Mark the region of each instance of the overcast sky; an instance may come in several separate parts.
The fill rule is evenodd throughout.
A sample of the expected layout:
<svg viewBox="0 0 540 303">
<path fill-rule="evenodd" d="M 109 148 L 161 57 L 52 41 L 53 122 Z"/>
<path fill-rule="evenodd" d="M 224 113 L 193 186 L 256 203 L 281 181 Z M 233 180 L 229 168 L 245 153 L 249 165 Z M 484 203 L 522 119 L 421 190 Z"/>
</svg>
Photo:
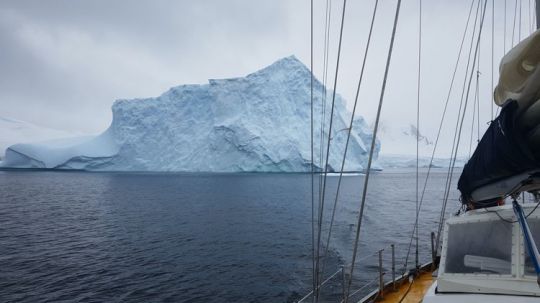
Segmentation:
<svg viewBox="0 0 540 303">
<path fill-rule="evenodd" d="M 34 1 L 0 1 L 0 116 L 28 121 L 41 126 L 83 133 L 95 134 L 105 130 L 111 122 L 111 105 L 115 99 L 158 96 L 169 88 L 180 84 L 207 83 L 207 79 L 243 76 L 292 53 L 308 66 L 310 59 L 309 0 L 240 1 L 236 0 L 168 1 L 164 0 L 112 1 Z M 472 0 L 424 0 L 423 5 L 423 37 L 421 107 L 421 131 L 434 138 L 447 92 L 461 37 Z M 383 124 L 406 124 L 415 122 L 418 30 L 418 0 L 403 0 L 395 47 L 384 108 Z M 352 105 L 370 19 L 375 0 L 348 0 L 342 58 L 337 89 Z M 375 27 L 375 34 L 360 98 L 359 113 L 372 123 L 374 118 L 389 41 L 396 0 L 381 0 Z M 490 117 L 491 76 L 491 6 L 488 6 L 480 59 L 481 121 L 485 126 Z M 325 0 L 315 0 L 315 74 L 321 79 L 323 51 Z M 331 0 L 332 20 L 330 47 L 330 70 L 333 75 L 342 0 Z M 502 0 L 495 0 L 495 66 L 503 53 L 504 17 Z M 530 5 L 533 1 L 521 0 L 521 36 L 526 37 L 531 30 Z M 507 0 L 507 49 L 511 43 L 515 1 Z M 457 99 L 450 104 L 450 112 L 457 112 Z M 464 81 L 462 71 L 456 81 Z M 519 32 L 516 24 L 515 41 Z"/>
</svg>

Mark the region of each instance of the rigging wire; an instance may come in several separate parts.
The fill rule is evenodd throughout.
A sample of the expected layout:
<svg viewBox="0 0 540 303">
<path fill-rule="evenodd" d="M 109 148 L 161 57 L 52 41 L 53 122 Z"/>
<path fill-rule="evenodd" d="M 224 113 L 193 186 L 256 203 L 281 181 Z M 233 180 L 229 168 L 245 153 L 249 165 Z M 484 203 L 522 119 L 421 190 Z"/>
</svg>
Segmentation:
<svg viewBox="0 0 540 303">
<path fill-rule="evenodd" d="M 463 80 L 463 84 L 460 101 L 454 134 L 448 169 L 445 186 L 445 190 L 443 195 L 443 199 L 439 222 L 438 232 L 437 237 L 437 244 L 436 249 L 438 249 L 439 245 L 440 230 L 442 229 L 442 221 L 444 217 L 444 212 L 446 208 L 447 199 L 450 189 L 450 178 L 452 171 L 452 163 L 454 152 L 456 148 L 457 133 L 459 128 L 459 117 L 461 113 L 463 107 L 467 77 L 469 73 L 469 69 L 476 30 L 476 27 L 478 23 L 478 18 L 480 10 L 481 0 L 478 0 L 473 28 L 472 32 L 466 67 L 465 70 L 465 76 Z M 470 73 L 474 70 L 473 66 Z"/>
<path fill-rule="evenodd" d="M 321 117 L 320 126 L 319 149 L 319 169 L 322 169 L 323 165 L 324 153 L 324 139 L 325 137 L 324 132 L 326 119 L 327 79 L 328 69 L 329 47 L 331 20 L 331 0 L 326 0 L 325 19 L 324 47 L 323 56 L 323 85 L 321 89 L 322 96 L 321 97 Z M 320 173 L 319 176 L 318 201 L 318 212 L 320 212 L 321 199 L 322 187 L 322 176 Z"/>
<path fill-rule="evenodd" d="M 420 197 L 418 212 L 420 212 L 421 208 L 423 204 L 424 198 L 434 159 L 441 133 L 447 111 L 457 72 L 461 58 L 463 48 L 469 26 L 472 13 L 474 6 L 475 1 L 472 1 L 469 10 L 464 32 L 463 33 L 460 45 L 456 62 L 451 80 L 444 107 L 440 123 L 435 141 L 434 146 L 428 167 L 425 180 L 423 187 L 422 193 Z M 412 231 L 404 264 L 403 268 L 405 273 L 408 264 L 408 260 L 410 253 L 412 245 L 413 238 L 416 230 L 418 226 L 418 220 L 416 220 Z M 419 215 L 417 214 L 416 218 L 418 219 Z"/>
<path fill-rule="evenodd" d="M 421 61 L 422 39 L 422 0 L 419 0 L 419 24 L 418 47 L 418 62 L 417 85 L 417 99 L 416 132 L 416 216 L 415 221 L 418 221 L 419 213 L 419 150 L 420 128 L 420 95 L 421 73 Z M 416 228 L 416 241 L 415 262 L 416 268 L 419 268 L 419 245 L 418 228 Z"/>
<path fill-rule="evenodd" d="M 476 72 L 476 97 L 477 99 L 475 104 L 476 108 L 477 136 L 477 143 L 479 142 L 480 138 L 480 77 L 482 74 L 480 70 L 481 62 L 481 41 L 478 47 L 478 56 L 477 60 L 478 60 Z M 483 4 L 487 6 L 487 1 Z M 474 116 L 474 111 L 473 113 L 473 118 Z"/>
<path fill-rule="evenodd" d="M 446 179 L 445 188 L 439 221 L 439 224 L 437 236 L 437 250 L 440 242 L 440 232 L 442 231 L 442 227 L 451 186 L 451 181 L 453 173 L 453 169 L 454 153 L 458 148 L 459 143 L 457 143 L 459 126 L 460 126 L 460 117 L 462 114 L 462 109 L 464 108 L 466 87 L 467 87 L 467 78 L 469 74 L 469 69 L 476 31 L 476 26 L 478 23 L 478 18 L 480 13 L 481 1 L 483 0 L 479 0 L 475 17 L 475 20 L 472 33 L 467 63 L 465 70 L 465 75 L 463 80 L 463 84 L 459 108 L 458 111 L 458 116 L 456 120 L 456 125 L 455 127 L 451 153 L 449 158 L 450 160 Z M 470 70 L 471 78 L 474 70 L 474 66 L 473 65 Z M 465 114 L 465 110 L 463 110 L 463 115 Z M 476 55 L 475 53 L 474 59 L 476 59 Z M 457 158 L 457 151 L 456 156 Z"/>
<path fill-rule="evenodd" d="M 527 23 L 525 29 L 525 37 L 526 37 L 531 34 L 532 34 L 533 31 L 532 26 L 532 18 L 531 13 L 532 13 L 531 9 L 532 5 L 531 4 L 531 0 L 529 0 L 528 4 L 527 19 Z M 527 30 L 527 26 L 528 24 L 528 28 Z M 524 10 L 526 10 L 525 7 Z M 523 18 L 524 20 L 526 19 L 524 18 Z"/>
<path fill-rule="evenodd" d="M 535 1 L 533 0 L 530 1 L 534 3 L 532 4 L 531 5 L 530 11 L 531 13 L 531 33 L 535 32 L 536 28 L 536 22 L 535 20 L 536 16 L 535 5 Z"/>
<path fill-rule="evenodd" d="M 519 3 L 519 19 L 518 36 L 518 41 L 517 41 L 518 43 L 521 39 L 522 20 L 522 1 L 520 0 Z"/>
<path fill-rule="evenodd" d="M 479 72 L 477 71 L 476 83 L 475 88 L 474 101 L 473 105 L 472 120 L 470 137 L 469 148 L 468 159 L 470 159 L 472 150 L 474 133 L 475 122 L 476 122 L 477 107 L 479 103 Z"/>
<path fill-rule="evenodd" d="M 534 3 L 532 4 L 530 9 L 531 13 L 531 33 L 533 33 L 536 29 L 536 23 L 535 19 L 536 15 L 535 6 L 535 1 L 532 0 L 530 1 Z"/>
<path fill-rule="evenodd" d="M 324 148 L 324 133 L 326 118 L 327 81 L 328 67 L 330 31 L 331 25 L 331 0 L 326 0 L 325 17 L 324 35 L 323 58 L 323 84 L 321 90 L 321 112 L 319 146 L 319 170 L 323 168 Z M 317 227 L 319 226 L 318 215 L 321 211 L 322 175 L 319 173 L 318 184 L 318 207 L 316 223 Z M 315 261 L 313 274 L 315 282 L 314 291 L 315 296 L 312 298 L 317 301 L 318 292 L 315 291 L 319 284 L 319 278 L 317 264 Z M 314 255 L 317 250 L 316 246 L 314 244 Z M 318 255 L 316 255 L 314 260 L 318 259 Z M 317 234 L 320 232 L 317 228 Z"/>
<path fill-rule="evenodd" d="M 540 23 L 538 19 L 538 1 L 534 1 L 534 5 L 533 22 L 533 31 L 538 30 L 536 29 L 540 28 Z"/>
<path fill-rule="evenodd" d="M 517 11 L 518 7 L 518 0 L 516 0 L 516 5 L 514 7 L 514 25 L 512 27 L 512 47 L 514 47 L 514 38 L 516 30 Z"/>
<path fill-rule="evenodd" d="M 477 133 L 478 133 L 477 137 L 477 141 L 479 141 L 480 123 L 480 84 L 479 79 L 481 74 L 482 74 L 480 70 L 481 62 L 481 51 L 482 43 L 480 40 L 480 43 L 478 47 L 478 56 L 477 60 L 478 60 L 476 72 L 477 74 L 476 84 L 477 96 L 478 99 L 476 104 L 477 108 L 476 112 L 477 116 Z M 483 5 L 487 6 L 487 0 Z"/>
<path fill-rule="evenodd" d="M 504 25 L 503 42 L 503 49 L 505 55 L 506 53 L 506 46 L 507 34 L 506 36 L 507 28 L 507 0 L 504 0 Z"/>
<path fill-rule="evenodd" d="M 490 94 L 490 98 L 487 100 L 490 100 L 491 108 L 490 112 L 491 116 L 491 121 L 493 121 L 494 117 L 494 103 L 492 99 L 493 99 L 494 82 L 494 48 L 495 40 L 494 35 L 495 13 L 495 0 L 492 0 L 492 11 L 491 38 L 491 79 Z"/>
<path fill-rule="evenodd" d="M 477 125 L 477 138 L 476 142 L 478 146 L 478 144 L 480 140 L 480 85 L 478 84 L 477 90 L 478 90 L 477 94 L 478 98 L 477 103 L 477 111 L 476 109 L 477 115 L 477 119 L 476 117 Z M 479 84 L 479 78 L 481 74 L 478 70 L 477 75 L 477 81 Z"/>
<path fill-rule="evenodd" d="M 528 30 L 529 34 L 532 33 L 532 25 L 531 6 L 531 0 L 528 0 L 528 4 L 527 19 Z"/>
<path fill-rule="evenodd" d="M 314 86 L 313 63 L 313 51 L 314 47 L 313 42 L 314 38 L 313 31 L 313 0 L 310 0 L 310 72 L 311 76 L 310 81 L 310 138 L 311 148 L 310 152 L 311 168 L 311 175 L 310 173 L 311 181 L 311 227 L 312 249 L 312 280 L 313 292 L 316 288 L 315 261 L 315 217 L 314 186 L 314 118 L 314 101 L 313 90 Z"/>
<path fill-rule="evenodd" d="M 394 20 L 390 44 L 388 52 L 384 76 L 381 91 L 372 138 L 366 174 L 364 178 L 364 183 L 361 204 L 358 219 L 354 245 L 350 272 L 345 294 L 345 298 L 344 302 L 347 303 L 351 287 L 355 264 L 362 221 L 366 198 L 367 191 L 374 151 L 376 143 L 376 138 L 384 97 L 391 59 L 394 45 L 395 38 L 401 3 L 401 0 L 397 0 L 397 5 Z"/>
<path fill-rule="evenodd" d="M 468 158 L 470 159 L 471 155 L 473 142 L 475 122 L 477 121 L 478 125 L 477 129 L 479 133 L 480 126 L 479 128 L 479 122 L 480 118 L 479 114 L 479 104 L 480 92 L 479 88 L 480 84 L 479 79 L 481 74 L 479 68 L 480 68 L 481 42 L 478 47 L 478 51 L 477 60 L 478 62 L 476 70 L 476 76 L 475 89 L 473 105 L 473 109 L 471 127 L 469 150 Z M 481 4 L 481 11 L 483 7 L 483 3 Z M 486 2 L 484 5 L 487 5 L 487 0 Z M 478 111 L 477 109 L 478 106 Z"/>
<path fill-rule="evenodd" d="M 478 90 L 477 94 L 478 98 L 477 103 L 477 111 L 476 109 L 477 115 L 477 120 L 476 118 L 477 124 L 477 141 L 476 139 L 477 144 L 479 143 L 480 139 L 480 85 L 478 84 L 477 90 Z M 479 70 L 477 73 L 477 81 L 479 84 L 479 78 L 481 74 Z"/>
<path fill-rule="evenodd" d="M 452 167 L 450 177 L 448 184 L 450 185 L 452 180 L 453 174 L 455 168 L 455 164 L 459 147 L 463 125 L 465 119 L 465 115 L 468 103 L 471 85 L 472 83 L 473 73 L 471 73 L 468 83 L 467 87 L 467 91 L 464 106 L 463 113 L 460 124 L 459 131 L 457 134 L 457 138 L 456 147 L 453 159 Z M 485 0 L 481 19 L 479 27 L 478 38 L 476 43 L 475 52 L 473 59 L 472 71 L 474 69 L 477 62 L 477 57 L 483 26 L 485 17 L 486 7 L 487 0 Z M 441 229 L 442 225 L 442 221 L 444 221 L 445 212 L 449 194 L 449 189 L 446 196 L 441 219 L 439 223 Z M 437 247 L 439 246 L 440 236 L 441 230 L 439 230 L 437 237 Z"/>
<path fill-rule="evenodd" d="M 506 0 L 505 0 L 504 15 L 505 22 L 504 23 L 504 37 L 503 52 L 503 56 L 506 55 L 507 51 L 506 46 L 506 40 L 507 22 L 506 20 L 507 12 Z M 501 107 L 502 106 L 497 106 L 495 114 L 495 117 L 497 117 L 500 111 Z M 514 17 L 514 29 L 515 27 L 515 15 Z M 512 36 L 512 41 L 513 39 L 513 34 Z M 516 6 L 517 4 L 517 0 L 516 1 Z M 493 88 L 494 90 L 494 87 Z"/>
<path fill-rule="evenodd" d="M 362 65 L 357 87 L 355 99 L 350 121 L 348 129 L 346 142 L 342 159 L 341 166 L 337 186 L 335 198 L 332 210 L 332 212 L 326 244 L 324 257 L 328 255 L 329 244 L 332 232 L 339 195 L 347 153 L 353 126 L 354 119 L 357 107 L 360 90 L 364 74 L 368 53 L 370 47 L 373 29 L 377 10 L 378 6 L 379 0 L 375 0 L 375 3 L 373 12 L 367 41 L 366 43 Z M 327 259 L 325 259 L 322 267 L 321 276 L 325 275 L 324 274 Z"/>
<path fill-rule="evenodd" d="M 524 3 L 520 0 L 519 1 L 519 23 L 518 34 L 519 32 L 518 37 L 518 42 L 521 41 L 521 27 L 523 24 L 523 22 L 521 18 L 521 3 Z"/>
<path fill-rule="evenodd" d="M 338 43 L 337 58 L 333 89 L 329 124 L 328 139 L 326 149 L 326 157 L 324 169 L 324 173 L 322 190 L 321 205 L 320 209 L 318 227 L 317 245 L 317 249 L 316 272 L 319 277 L 320 250 L 320 246 L 322 231 L 322 224 L 324 208 L 326 185 L 328 171 L 329 153 L 330 152 L 331 136 L 333 124 L 334 108 L 336 96 L 337 85 L 337 81 L 339 73 L 340 58 L 341 52 L 343 33 L 344 23 L 345 19 L 346 5 L 347 0 L 343 0 L 343 5 L 339 37 Z M 316 291 L 316 301 L 318 298 L 319 288 L 317 286 Z"/>
<path fill-rule="evenodd" d="M 323 54 L 323 84 L 321 88 L 321 105 L 320 114 L 321 118 L 320 122 L 319 151 L 319 169 L 322 169 L 323 164 L 324 128 L 325 121 L 326 99 L 327 73 L 327 60 L 329 49 L 328 41 L 329 27 L 329 11 L 331 8 L 329 0 L 327 0 L 326 4 L 325 15 L 324 39 Z M 322 177 L 319 173 L 318 194 L 318 208 L 320 208 L 320 199 L 322 188 Z M 320 209 L 317 210 L 320 211 Z"/>
</svg>

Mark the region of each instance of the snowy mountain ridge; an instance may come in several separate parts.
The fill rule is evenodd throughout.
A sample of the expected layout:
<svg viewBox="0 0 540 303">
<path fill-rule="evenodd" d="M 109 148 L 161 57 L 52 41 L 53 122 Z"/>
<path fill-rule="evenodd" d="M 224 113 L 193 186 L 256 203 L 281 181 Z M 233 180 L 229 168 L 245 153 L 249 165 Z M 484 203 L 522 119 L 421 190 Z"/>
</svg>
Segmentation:
<svg viewBox="0 0 540 303">
<path fill-rule="evenodd" d="M 418 155 L 419 166 L 423 168 L 429 167 L 431 161 L 431 167 L 447 167 L 449 166 L 452 147 L 449 141 L 439 140 L 435 156 L 432 162 L 431 159 L 435 145 L 435 141 L 418 131 L 415 125 L 403 123 L 387 124 L 383 123 L 379 133 L 378 138 L 381 142 L 382 146 L 378 159 L 377 164 L 384 168 L 412 168 L 416 167 L 417 156 L 416 155 L 417 147 L 416 145 L 418 140 L 418 147 L 419 157 Z M 456 167 L 463 167 L 468 160 L 468 156 L 461 150 L 457 157 L 456 162 Z"/>
<path fill-rule="evenodd" d="M 311 142 L 310 137 L 310 95 L 311 73 L 296 57 L 290 56 L 277 61 L 269 66 L 244 77 L 209 81 L 203 85 L 181 85 L 170 89 L 159 97 L 128 100 L 118 100 L 112 105 L 113 120 L 109 128 L 99 136 L 41 143 L 11 145 L 6 152 L 6 158 L 0 165 L 4 167 L 26 168 L 76 169 L 106 171 L 174 171 L 197 172 L 303 172 L 310 171 Z M 346 168 L 350 171 L 361 171 L 367 163 L 367 155 L 372 136 L 371 131 L 362 117 L 357 117 L 354 121 Z M 334 124 L 331 141 L 329 171 L 339 170 L 347 133 L 342 130 L 348 127 L 350 116 L 341 97 L 336 94 Z M 322 84 L 315 79 L 314 112 L 319 114 L 322 109 Z M 316 114 L 314 124 L 321 125 L 320 116 Z M 315 132 L 315 142 L 320 142 L 320 134 Z M 315 153 L 315 163 L 320 163 L 319 153 Z M 381 147 L 377 144 L 377 153 Z"/>
<path fill-rule="evenodd" d="M 416 150 L 417 134 L 418 132 L 419 154 L 422 156 L 431 156 L 434 146 L 434 141 L 417 130 L 416 126 L 412 124 L 400 123 L 393 121 L 393 123 L 381 123 L 379 127 L 378 138 L 381 141 L 382 145 L 381 153 L 387 155 L 393 155 L 416 156 Z"/>
</svg>

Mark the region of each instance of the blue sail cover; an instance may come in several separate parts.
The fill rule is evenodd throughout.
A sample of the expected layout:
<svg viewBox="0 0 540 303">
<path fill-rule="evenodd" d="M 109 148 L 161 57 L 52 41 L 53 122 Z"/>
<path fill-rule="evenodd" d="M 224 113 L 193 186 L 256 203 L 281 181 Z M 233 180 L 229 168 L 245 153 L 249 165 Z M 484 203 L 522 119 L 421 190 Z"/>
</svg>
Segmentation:
<svg viewBox="0 0 540 303">
<path fill-rule="evenodd" d="M 462 203 L 477 208 L 492 206 L 495 201 L 473 201 L 472 196 L 473 191 L 484 186 L 503 180 L 507 178 L 528 172 L 535 169 L 540 168 L 540 163 L 535 157 L 529 146 L 526 144 L 524 136 L 519 130 L 516 124 L 516 119 L 515 115 L 518 108 L 518 103 L 514 100 L 509 100 L 503 107 L 499 116 L 491 123 L 478 145 L 474 153 L 464 168 L 458 183 L 458 188 L 462 195 Z"/>
</svg>

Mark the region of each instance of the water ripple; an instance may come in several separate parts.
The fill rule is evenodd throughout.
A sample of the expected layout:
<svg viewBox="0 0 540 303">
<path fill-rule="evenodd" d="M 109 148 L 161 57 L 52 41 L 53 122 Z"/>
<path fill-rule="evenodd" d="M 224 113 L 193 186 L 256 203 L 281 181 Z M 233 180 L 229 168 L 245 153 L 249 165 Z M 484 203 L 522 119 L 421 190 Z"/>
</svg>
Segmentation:
<svg viewBox="0 0 540 303">
<path fill-rule="evenodd" d="M 291 302 L 307 293 L 311 284 L 311 268 L 310 177 L 305 175 L 251 174 L 223 175 L 17 172 L 0 172 L 0 297 L 3 302 L 218 302 Z M 364 232 L 359 254 L 365 255 L 393 241 L 403 248 L 407 243 L 414 216 L 414 181 L 402 172 L 386 172 L 374 175 L 369 193 Z M 327 268 L 329 273 L 349 259 L 363 176 L 345 177 Z M 421 246 L 423 261 L 429 257 L 428 236 L 435 227 L 440 205 L 440 188 L 444 181 L 442 172 L 433 176 L 434 189 L 427 192 L 426 211 L 421 221 L 420 236 L 426 239 Z M 368 259 L 361 266 L 357 277 L 358 283 L 368 280 L 376 272 L 375 259 Z M 327 290 L 329 296 L 338 294 L 339 285 L 330 285 Z M 331 177 L 329 181 L 329 196 L 335 191 L 336 179 Z"/>
</svg>

